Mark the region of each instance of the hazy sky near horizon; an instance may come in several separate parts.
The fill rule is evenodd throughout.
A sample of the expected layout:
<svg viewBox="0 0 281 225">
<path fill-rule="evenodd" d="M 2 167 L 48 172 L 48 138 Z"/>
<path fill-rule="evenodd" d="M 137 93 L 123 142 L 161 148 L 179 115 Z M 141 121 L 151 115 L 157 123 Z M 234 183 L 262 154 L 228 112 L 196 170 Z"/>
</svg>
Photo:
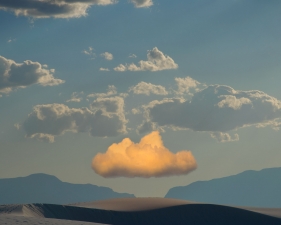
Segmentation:
<svg viewBox="0 0 281 225">
<path fill-rule="evenodd" d="M 56 1 L 42 0 L 10 1 L 0 0 L 0 178 L 17 177 L 37 173 L 51 174 L 66 182 L 92 184 L 109 187 L 116 191 L 132 193 L 138 196 L 164 196 L 170 187 L 187 185 L 191 182 L 232 175 L 247 170 L 258 170 L 271 167 L 281 167 L 280 131 L 281 123 L 281 28 L 281 0 L 264 1 L 256 0 L 174 0 L 60 0 Z M 92 159 L 99 153 L 99 158 Z"/>
</svg>

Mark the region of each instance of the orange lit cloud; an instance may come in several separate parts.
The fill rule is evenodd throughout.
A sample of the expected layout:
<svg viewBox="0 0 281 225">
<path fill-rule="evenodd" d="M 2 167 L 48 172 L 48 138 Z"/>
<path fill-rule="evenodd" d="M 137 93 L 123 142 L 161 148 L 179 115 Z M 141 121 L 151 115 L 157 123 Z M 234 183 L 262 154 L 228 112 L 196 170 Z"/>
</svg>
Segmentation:
<svg viewBox="0 0 281 225">
<path fill-rule="evenodd" d="M 176 175 L 183 175 L 189 173 L 197 168 L 197 164 L 195 159 L 190 151 L 181 151 L 175 154 L 169 151 L 164 145 L 161 137 L 158 131 L 154 131 L 141 139 L 140 143 L 134 143 L 129 138 L 125 138 L 122 142 L 113 144 L 109 147 L 106 153 L 99 153 L 92 159 L 92 167 L 96 173 L 106 178 L 113 177 L 143 177 L 147 178 L 154 177 L 160 177 Z"/>
</svg>

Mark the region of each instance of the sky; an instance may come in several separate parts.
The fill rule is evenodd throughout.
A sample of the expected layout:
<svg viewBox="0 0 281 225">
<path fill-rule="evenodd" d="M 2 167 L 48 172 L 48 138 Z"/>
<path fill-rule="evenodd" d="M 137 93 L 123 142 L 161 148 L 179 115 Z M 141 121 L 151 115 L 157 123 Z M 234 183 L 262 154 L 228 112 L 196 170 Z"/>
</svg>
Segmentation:
<svg viewBox="0 0 281 225">
<path fill-rule="evenodd" d="M 188 185 L 193 182 L 228 176 L 248 170 L 260 170 L 264 168 L 281 167 L 280 132 L 281 124 L 281 42 L 280 15 L 281 1 L 277 0 L 264 1 L 258 0 L 175 0 L 40 0 L 0 0 L 0 178 L 20 177 L 36 173 L 44 173 L 54 175 L 63 181 L 73 183 L 87 183 L 109 187 L 118 192 L 132 193 L 139 197 L 163 197 L 171 187 Z"/>
</svg>

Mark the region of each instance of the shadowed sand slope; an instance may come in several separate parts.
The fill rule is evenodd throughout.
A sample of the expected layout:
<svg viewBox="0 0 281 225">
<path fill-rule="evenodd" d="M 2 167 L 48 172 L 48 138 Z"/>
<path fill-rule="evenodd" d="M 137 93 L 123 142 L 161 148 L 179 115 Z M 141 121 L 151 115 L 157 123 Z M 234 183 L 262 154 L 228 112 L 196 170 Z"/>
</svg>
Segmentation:
<svg viewBox="0 0 281 225">
<path fill-rule="evenodd" d="M 281 219 L 239 208 L 225 206 L 206 204 L 183 204 L 180 202 L 181 205 L 172 206 L 164 208 L 146 210 L 144 206 L 140 207 L 140 212 L 137 209 L 125 211 L 120 201 L 119 205 L 124 211 L 116 211 L 101 209 L 61 205 L 41 204 L 17 205 L 12 205 L 0 206 L 0 217 L 11 215 L 9 216 L 19 215 L 36 218 L 50 218 L 63 220 L 78 221 L 106 224 L 121 225 L 153 225 L 157 224 L 166 225 L 184 225 L 188 224 L 193 225 L 244 225 L 263 225 L 267 224 L 272 225 L 281 225 Z M 164 206 L 164 202 L 158 199 L 158 207 Z M 171 200 L 165 203 L 166 204 L 177 204 Z M 125 205 L 129 206 L 128 202 L 124 201 Z M 114 199 L 112 204 L 117 202 Z M 144 198 L 139 202 L 144 202 Z M 134 202 L 137 204 L 138 200 Z M 155 203 L 154 208 L 157 207 Z"/>
<path fill-rule="evenodd" d="M 71 204 L 71 206 L 74 206 L 88 208 L 100 209 L 118 211 L 145 211 L 149 210 L 165 208 L 175 206 L 190 204 L 194 204 L 191 202 L 184 200 L 175 199 L 153 198 L 136 198 L 128 199 L 130 198 L 126 199 L 112 199 L 99 201 L 87 202 Z"/>
</svg>

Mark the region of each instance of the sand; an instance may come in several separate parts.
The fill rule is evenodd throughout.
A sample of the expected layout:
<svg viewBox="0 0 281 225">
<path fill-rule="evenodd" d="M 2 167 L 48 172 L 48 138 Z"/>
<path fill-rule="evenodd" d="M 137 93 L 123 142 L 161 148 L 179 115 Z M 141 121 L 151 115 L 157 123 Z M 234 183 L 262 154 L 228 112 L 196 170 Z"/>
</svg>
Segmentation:
<svg viewBox="0 0 281 225">
<path fill-rule="evenodd" d="M 102 224 L 86 222 L 77 221 L 63 220 L 55 219 L 39 218 L 33 217 L 13 216 L 0 216 L 0 224 L 3 225 L 47 225 L 102 225 Z"/>
<path fill-rule="evenodd" d="M 184 200 L 175 199 L 157 198 L 133 198 L 131 199 L 112 199 L 100 201 L 88 202 L 79 203 L 71 204 L 70 205 L 78 207 L 79 207 L 108 210 L 121 211 L 126 211 L 130 212 L 137 211 L 144 211 L 148 210 L 159 209 L 168 207 L 184 205 L 189 204 L 193 204 L 195 203 Z"/>
<path fill-rule="evenodd" d="M 154 198 L 138 198 L 136 199 L 115 199 L 93 202 L 78 203 L 70 205 L 36 204 L 18 205 L 6 205 L 0 206 L 0 224 L 14 225 L 15 224 L 51 224 L 74 225 L 79 224 L 83 225 L 98 224 L 131 225 L 153 225 L 157 224 L 166 225 L 184 225 L 188 224 L 193 225 L 226 225 L 239 225 L 243 224 L 252 225 L 262 225 L 266 224 L 275 225 L 281 225 L 281 209 L 244 208 L 240 207 L 236 207 L 190 202 L 182 200 Z"/>
</svg>

